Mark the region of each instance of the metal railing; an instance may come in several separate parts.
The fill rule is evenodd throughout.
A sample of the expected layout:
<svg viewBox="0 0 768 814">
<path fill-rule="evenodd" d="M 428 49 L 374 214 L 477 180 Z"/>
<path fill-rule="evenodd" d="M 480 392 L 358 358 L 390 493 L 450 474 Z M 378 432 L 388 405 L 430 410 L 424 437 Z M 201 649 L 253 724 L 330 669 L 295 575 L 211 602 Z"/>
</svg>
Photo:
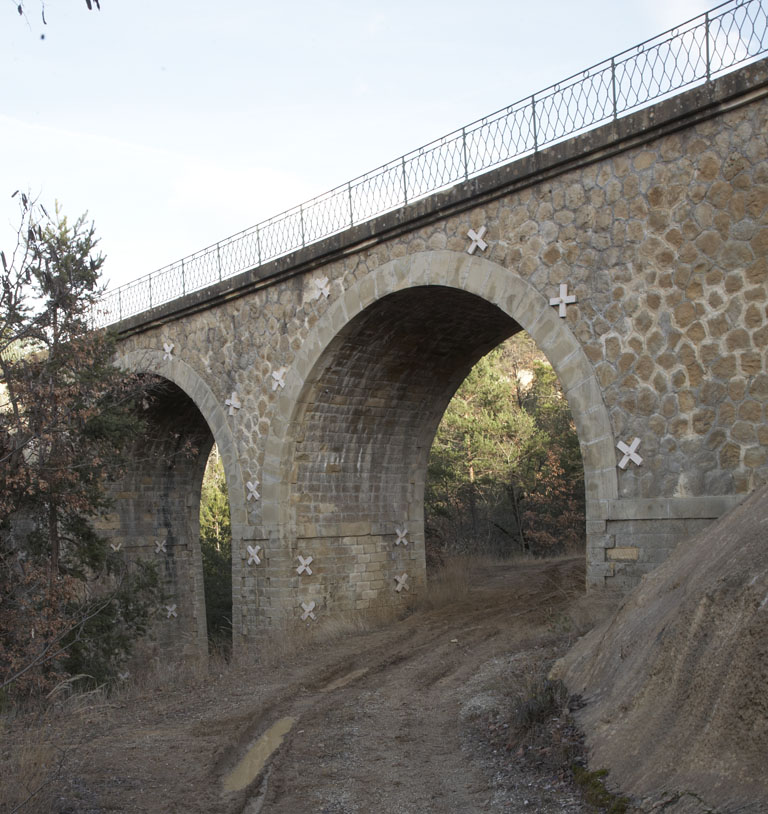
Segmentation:
<svg viewBox="0 0 768 814">
<path fill-rule="evenodd" d="M 413 151 L 302 204 L 132 282 L 106 292 L 93 318 L 96 327 L 107 325 L 248 270 L 515 159 L 624 115 L 690 86 L 706 82 L 768 52 L 768 0 L 730 0 L 693 19 Z"/>
</svg>

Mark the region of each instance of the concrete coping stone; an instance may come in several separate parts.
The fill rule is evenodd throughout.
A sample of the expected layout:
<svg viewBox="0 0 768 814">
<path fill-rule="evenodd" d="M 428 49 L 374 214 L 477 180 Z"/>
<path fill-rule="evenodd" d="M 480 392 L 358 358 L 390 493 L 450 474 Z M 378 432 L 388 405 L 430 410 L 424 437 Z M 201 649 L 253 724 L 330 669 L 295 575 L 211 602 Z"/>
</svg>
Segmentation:
<svg viewBox="0 0 768 814">
<path fill-rule="evenodd" d="M 605 501 L 603 506 L 605 520 L 685 519 L 716 519 L 743 501 L 746 495 L 720 495 L 718 496 L 705 496 L 662 498 L 618 499 Z"/>
</svg>

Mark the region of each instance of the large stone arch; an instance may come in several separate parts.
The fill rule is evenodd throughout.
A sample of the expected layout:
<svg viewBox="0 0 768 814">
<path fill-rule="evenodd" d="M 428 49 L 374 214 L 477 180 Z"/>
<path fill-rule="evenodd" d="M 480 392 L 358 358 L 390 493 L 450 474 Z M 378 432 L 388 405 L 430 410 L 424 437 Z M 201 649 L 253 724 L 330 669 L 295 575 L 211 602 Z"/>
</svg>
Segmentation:
<svg viewBox="0 0 768 814">
<path fill-rule="evenodd" d="M 128 352 L 117 357 L 114 364 L 126 371 L 153 375 L 170 384 L 170 388 L 162 397 L 163 404 L 150 418 L 159 437 L 137 440 L 126 467 L 126 477 L 115 489 L 115 513 L 119 528 L 117 535 L 126 543 L 126 551 L 137 556 L 155 556 L 155 534 L 168 536 L 167 553 L 162 561 L 169 603 L 176 605 L 177 616 L 171 618 L 175 625 L 164 624 L 162 611 L 156 631 L 160 647 L 204 658 L 208 655 L 202 563 L 199 541 L 199 523 L 200 487 L 209 452 L 215 442 L 221 455 L 230 494 L 243 494 L 243 481 L 235 442 L 224 410 L 204 380 L 186 363 L 161 351 L 147 349 Z M 246 509 L 241 500 L 230 500 L 233 561 L 232 586 L 239 586 L 241 574 L 240 550 L 247 522 Z M 173 460 L 172 445 L 193 439 L 192 451 Z M 233 620 L 243 615 L 239 603 L 242 591 L 233 589 Z"/>
<path fill-rule="evenodd" d="M 573 414 L 582 449 L 588 507 L 588 539 L 591 520 L 600 520 L 601 506 L 617 497 L 614 442 L 609 418 L 593 369 L 576 338 L 544 297 L 516 273 L 483 258 L 450 251 L 431 251 L 398 258 L 373 270 L 333 299 L 298 352 L 277 404 L 266 443 L 263 473 L 262 519 L 264 539 L 269 539 L 271 562 L 296 557 L 296 536 L 306 539 L 313 534 L 297 523 L 296 503 L 302 499 L 293 492 L 302 465 L 294 457 L 304 433 L 303 418 L 314 397 L 312 389 L 317 385 L 317 378 L 347 327 L 373 306 L 399 293 L 412 290 L 461 292 L 491 306 L 529 333 L 550 361 L 561 382 Z M 588 540 L 588 562 L 605 560 L 598 536 Z M 363 540 L 348 534 L 344 537 L 359 554 L 364 550 Z M 317 535 L 343 533 L 353 528 L 348 526 L 315 530 Z M 394 529 L 377 528 L 373 522 L 373 536 L 392 534 Z M 424 499 L 417 482 L 410 497 L 417 502 Z M 419 464 L 425 468 L 428 449 L 422 450 Z M 297 605 L 295 598 L 285 599 L 288 606 Z M 434 420 L 434 428 L 442 412 Z"/>
</svg>

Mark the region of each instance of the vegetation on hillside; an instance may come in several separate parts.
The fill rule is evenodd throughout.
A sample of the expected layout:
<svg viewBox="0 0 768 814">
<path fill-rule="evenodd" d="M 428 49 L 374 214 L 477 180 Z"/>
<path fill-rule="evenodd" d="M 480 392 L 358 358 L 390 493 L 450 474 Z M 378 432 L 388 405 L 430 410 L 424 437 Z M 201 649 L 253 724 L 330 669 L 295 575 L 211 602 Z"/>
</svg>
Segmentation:
<svg viewBox="0 0 768 814">
<path fill-rule="evenodd" d="M 108 482 L 119 475 L 123 451 L 142 428 L 139 406 L 146 393 L 142 380 L 120 373 L 112 364 L 114 340 L 108 333 L 89 330 L 89 316 L 99 296 L 99 278 L 104 259 L 97 251 L 94 229 L 83 217 L 72 223 L 57 210 L 53 217 L 21 195 L 22 224 L 14 250 L 1 253 L 0 292 L 0 690 L 18 695 L 47 691 L 62 679 L 77 675 L 93 685 L 115 676 L 137 635 L 145 630 L 151 609 L 159 603 L 159 587 L 153 568 L 139 564 L 127 569 L 122 554 L 111 549 L 97 531 L 97 518 L 109 508 Z"/>
<path fill-rule="evenodd" d="M 446 551 L 458 552 L 481 551 L 503 556 L 524 552 L 541 556 L 577 551 L 584 543 L 584 492 L 582 459 L 571 413 L 554 372 L 528 335 L 521 333 L 480 359 L 453 397 L 439 426 L 430 455 L 425 501 L 428 552 L 434 555 Z"/>
<path fill-rule="evenodd" d="M 227 489 L 223 465 L 215 445 L 206 466 L 202 489 L 200 513 L 200 538 L 202 558 L 208 636 L 211 644 L 225 650 L 231 642 L 232 592 L 231 572 L 232 568 L 230 515 Z"/>
</svg>

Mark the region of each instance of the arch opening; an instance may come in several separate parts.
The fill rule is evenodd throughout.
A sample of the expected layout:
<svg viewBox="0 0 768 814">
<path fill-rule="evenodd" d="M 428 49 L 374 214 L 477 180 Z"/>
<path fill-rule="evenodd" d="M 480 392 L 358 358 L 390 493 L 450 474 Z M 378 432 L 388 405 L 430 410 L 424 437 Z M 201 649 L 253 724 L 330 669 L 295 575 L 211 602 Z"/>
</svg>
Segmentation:
<svg viewBox="0 0 768 814">
<path fill-rule="evenodd" d="M 585 557 L 586 528 L 583 460 L 571 411 L 553 367 L 526 332 L 520 331 L 481 359 L 458 388 L 440 421 L 430 454 L 425 495 L 425 542 L 428 569 L 434 571 L 455 556 L 505 559 L 518 556 L 549 557 L 563 555 Z"/>
<path fill-rule="evenodd" d="M 114 511 L 104 533 L 113 547 L 118 547 L 128 559 L 145 559 L 155 564 L 163 591 L 163 605 L 157 610 L 152 630 L 141 644 L 141 649 L 164 660 L 170 657 L 207 658 L 208 650 L 199 517 L 204 472 L 214 441 L 210 427 L 192 399 L 175 382 L 152 375 L 143 411 L 147 433 L 135 441 L 127 457 L 123 477 L 112 486 Z"/>
<path fill-rule="evenodd" d="M 200 536 L 207 631 L 209 651 L 227 657 L 231 651 L 233 630 L 232 625 L 232 538 L 229 495 L 223 463 L 218 447 L 214 444 L 208 457 L 202 483 L 200 507 Z"/>
</svg>

